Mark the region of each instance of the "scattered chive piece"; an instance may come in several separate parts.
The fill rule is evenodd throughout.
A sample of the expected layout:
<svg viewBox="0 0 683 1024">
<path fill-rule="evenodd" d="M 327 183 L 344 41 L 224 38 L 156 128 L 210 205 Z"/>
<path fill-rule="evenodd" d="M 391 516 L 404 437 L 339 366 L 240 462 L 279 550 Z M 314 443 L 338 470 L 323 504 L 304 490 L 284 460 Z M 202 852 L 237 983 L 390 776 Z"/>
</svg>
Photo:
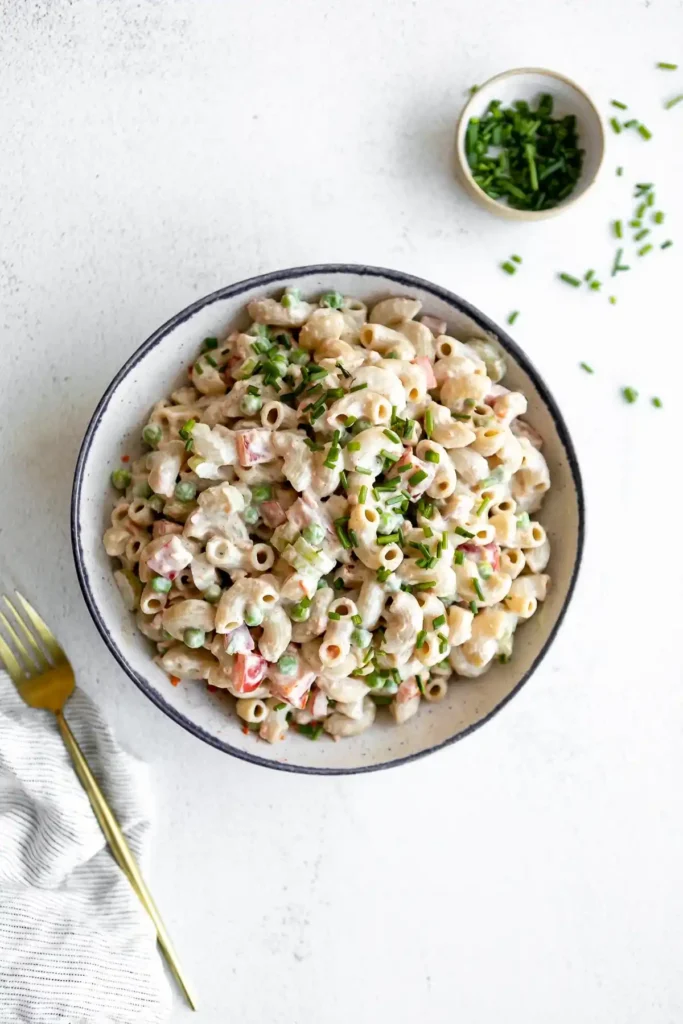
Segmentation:
<svg viewBox="0 0 683 1024">
<path fill-rule="evenodd" d="M 349 529 L 348 532 L 349 538 L 353 547 L 358 547 L 359 543 L 358 538 L 356 533 L 354 529 Z"/>
<path fill-rule="evenodd" d="M 395 443 L 400 443 L 400 438 L 393 431 L 388 429 L 384 429 L 383 434 L 391 441 Z"/>
<path fill-rule="evenodd" d="M 672 240 L 666 240 L 665 242 L 661 244 L 660 248 L 662 249 L 666 249 L 672 246 L 673 244 Z"/>
<path fill-rule="evenodd" d="M 399 540 L 399 536 L 398 532 L 384 535 L 378 535 L 376 539 L 377 544 L 381 546 L 397 542 Z"/>
<path fill-rule="evenodd" d="M 653 222 L 657 224 L 661 224 L 664 222 L 665 216 L 662 211 L 656 211 L 652 217 Z"/>
<path fill-rule="evenodd" d="M 619 165 L 616 169 L 616 175 L 618 176 L 622 176 L 623 174 L 623 167 Z"/>
<path fill-rule="evenodd" d="M 432 626 L 434 629 L 438 629 L 446 623 L 446 615 L 440 615 L 433 620 Z"/>
<path fill-rule="evenodd" d="M 473 600 L 469 602 L 469 607 L 473 614 L 477 615 L 478 611 L 478 607 L 476 603 L 477 602 Z"/>
<path fill-rule="evenodd" d="M 514 254 L 510 257 L 513 262 L 519 264 L 523 263 L 522 258 L 522 257 L 516 254 Z"/>
<path fill-rule="evenodd" d="M 585 362 L 582 362 L 578 365 L 585 371 L 590 374 L 594 374 L 594 370 L 590 365 Z"/>
<path fill-rule="evenodd" d="M 619 109 L 624 110 L 628 109 L 627 105 L 617 100 L 611 100 L 611 105 Z"/>
<path fill-rule="evenodd" d="M 346 492 L 348 489 L 348 477 L 346 471 L 342 470 L 340 473 L 340 482 L 342 487 Z"/>
<path fill-rule="evenodd" d="M 643 139 L 648 140 L 652 139 L 652 133 L 648 130 L 646 126 L 642 124 L 639 124 L 637 130 Z"/>
<path fill-rule="evenodd" d="M 616 296 L 612 295 L 610 296 L 609 297 L 609 303 L 616 306 L 617 300 Z"/>
<path fill-rule="evenodd" d="M 683 101 L 683 94 L 679 94 L 668 101 L 665 105 L 665 109 L 667 110 L 671 109 L 675 106 L 680 102 Z"/>
<path fill-rule="evenodd" d="M 418 592 L 431 589 L 436 586 L 436 580 L 429 580 L 418 583 L 412 585 L 412 592 Z"/>
<path fill-rule="evenodd" d="M 614 132 L 617 134 L 621 133 L 622 127 L 618 120 L 614 117 L 612 117 L 609 122 Z"/>
<path fill-rule="evenodd" d="M 369 469 L 360 466 L 356 466 L 355 468 L 355 472 L 371 476 L 373 472 Z"/>
<path fill-rule="evenodd" d="M 631 119 L 623 123 L 625 128 L 637 127 L 639 122 L 635 119 Z"/>
<path fill-rule="evenodd" d="M 638 391 L 631 387 L 622 387 L 622 394 L 624 398 L 629 404 L 633 404 L 637 400 L 638 396 Z"/>
<path fill-rule="evenodd" d="M 476 516 L 481 516 L 491 502 L 491 498 L 485 498 L 478 507 L 476 511 Z"/>
<path fill-rule="evenodd" d="M 590 286 L 589 286 L 591 290 L 596 291 L 600 290 L 602 284 L 603 283 L 597 280 L 594 280 L 590 282 Z"/>
<path fill-rule="evenodd" d="M 425 431 L 427 438 L 431 438 L 433 431 L 434 427 L 433 414 L 431 409 L 427 409 L 425 414 L 424 421 Z"/>
<path fill-rule="evenodd" d="M 353 393 L 367 388 L 368 387 L 367 383 L 363 383 L 350 388 L 350 393 Z"/>
<path fill-rule="evenodd" d="M 662 408 L 663 404 L 660 398 L 655 396 L 656 397 L 652 397 L 651 402 L 652 405 L 657 408 Z"/>
<path fill-rule="evenodd" d="M 646 211 L 647 207 L 646 202 L 642 202 L 636 209 L 636 218 L 641 219 L 644 215 Z"/>
<path fill-rule="evenodd" d="M 621 239 L 623 236 L 622 220 L 616 220 L 613 225 L 614 233 L 615 237 Z"/>
<path fill-rule="evenodd" d="M 639 241 L 645 237 L 650 233 L 649 229 L 645 228 L 636 233 L 634 237 L 634 241 Z"/>
<path fill-rule="evenodd" d="M 362 485 L 359 492 L 359 503 L 364 504 L 367 498 L 368 488 L 366 485 Z"/>
<path fill-rule="evenodd" d="M 567 273 L 562 272 L 558 275 L 561 280 L 569 284 L 574 287 L 580 287 L 581 281 L 577 278 Z"/>
<path fill-rule="evenodd" d="M 415 487 L 425 479 L 427 478 L 428 474 L 423 470 L 419 470 L 408 478 L 409 485 Z"/>
<path fill-rule="evenodd" d="M 377 580 L 380 582 L 385 582 L 391 574 L 391 570 L 385 568 L 381 568 L 377 570 Z"/>
<path fill-rule="evenodd" d="M 620 268 L 620 264 L 621 258 L 623 254 L 623 249 L 618 249 L 614 259 L 612 268 L 611 272 L 611 276 L 615 276 L 617 272 Z"/>
<path fill-rule="evenodd" d="M 341 523 L 335 523 L 335 530 L 342 547 L 347 550 L 351 548 L 351 543 L 345 528 Z"/>
<path fill-rule="evenodd" d="M 595 272 L 593 269 L 589 269 L 584 276 L 584 281 L 588 282 L 592 281 L 591 280 L 594 276 Z"/>
<path fill-rule="evenodd" d="M 638 250 L 638 256 L 641 257 L 645 255 L 650 252 L 653 248 L 652 244 L 647 244 Z"/>
<path fill-rule="evenodd" d="M 338 613 L 334 611 L 330 611 L 329 613 L 328 611 L 328 618 L 334 621 L 340 621 L 342 616 Z"/>
<path fill-rule="evenodd" d="M 287 705 L 286 704 L 285 702 L 279 702 L 274 706 L 273 710 L 277 711 L 285 709 Z"/>
<path fill-rule="evenodd" d="M 464 552 L 460 549 L 456 549 L 454 556 L 454 564 L 459 565 L 464 565 Z"/>
<path fill-rule="evenodd" d="M 640 228 L 642 224 L 641 220 L 636 218 L 630 221 L 629 222 L 629 226 L 633 228 Z"/>
<path fill-rule="evenodd" d="M 519 315 L 519 311 L 512 311 L 509 315 L 507 319 L 507 323 L 511 325 L 514 324 Z"/>
<path fill-rule="evenodd" d="M 439 463 L 440 459 L 439 453 L 432 450 L 430 450 L 425 453 L 425 460 L 432 463 Z"/>
<path fill-rule="evenodd" d="M 423 629 L 419 631 L 419 632 L 416 638 L 415 645 L 418 649 L 423 645 L 427 637 L 427 632 Z"/>
<path fill-rule="evenodd" d="M 470 581 L 475 592 L 480 601 L 484 601 L 485 600 L 483 592 L 480 585 L 479 580 L 475 577 L 471 577 Z"/>
<path fill-rule="evenodd" d="M 475 535 L 462 527 L 458 526 L 455 529 L 455 533 L 468 539 L 472 539 Z"/>
<path fill-rule="evenodd" d="M 509 261 L 505 261 L 500 265 L 503 270 L 510 275 L 514 275 L 516 272 L 516 267 L 513 263 Z"/>
<path fill-rule="evenodd" d="M 649 207 L 654 205 L 655 197 L 654 192 L 651 192 L 647 194 L 647 196 L 646 205 Z"/>
<path fill-rule="evenodd" d="M 310 740 L 314 741 L 318 739 L 323 729 L 323 722 L 317 722 L 304 725 L 302 724 L 297 725 L 297 729 L 300 734 L 307 736 Z"/>
<path fill-rule="evenodd" d="M 355 451 L 359 451 L 361 448 L 361 443 L 357 441 L 350 441 L 346 446 L 348 450 L 352 452 Z"/>
<path fill-rule="evenodd" d="M 679 65 L 672 63 L 662 62 L 658 62 L 656 66 L 658 69 L 669 70 L 677 70 Z"/>
</svg>

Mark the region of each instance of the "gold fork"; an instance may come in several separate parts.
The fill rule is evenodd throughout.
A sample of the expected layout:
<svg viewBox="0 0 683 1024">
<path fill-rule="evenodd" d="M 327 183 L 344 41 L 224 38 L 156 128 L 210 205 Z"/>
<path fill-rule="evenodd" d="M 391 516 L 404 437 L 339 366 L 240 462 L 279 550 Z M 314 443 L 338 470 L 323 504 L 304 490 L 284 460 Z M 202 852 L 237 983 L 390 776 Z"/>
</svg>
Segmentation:
<svg viewBox="0 0 683 1024">
<path fill-rule="evenodd" d="M 7 596 L 2 597 L 28 647 L 5 614 L 0 610 L 0 620 L 16 651 L 16 653 L 0 634 L 0 657 L 25 702 L 31 707 L 50 710 L 55 714 L 61 735 L 72 759 L 76 771 L 114 856 L 155 925 L 159 945 L 190 1007 L 196 1008 L 165 927 L 124 836 L 64 716 L 64 707 L 75 687 L 74 672 L 64 652 L 42 618 L 22 595 L 16 592 L 17 601 L 33 629 L 31 630 Z M 42 643 L 44 650 L 39 646 L 35 633 Z"/>
</svg>

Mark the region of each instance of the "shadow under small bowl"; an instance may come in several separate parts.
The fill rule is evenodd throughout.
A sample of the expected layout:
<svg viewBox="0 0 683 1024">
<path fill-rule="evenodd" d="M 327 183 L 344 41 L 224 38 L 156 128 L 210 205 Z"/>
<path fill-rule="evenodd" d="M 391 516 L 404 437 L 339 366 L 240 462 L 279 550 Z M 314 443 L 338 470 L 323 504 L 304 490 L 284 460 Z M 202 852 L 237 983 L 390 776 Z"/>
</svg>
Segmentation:
<svg viewBox="0 0 683 1024">
<path fill-rule="evenodd" d="M 77 571 L 88 608 L 102 637 L 119 664 L 144 693 L 173 720 L 210 745 L 252 763 L 288 771 L 323 774 L 343 774 L 377 770 L 408 761 L 453 743 L 486 722 L 520 690 L 547 652 L 564 614 L 575 584 L 583 547 L 584 515 L 581 481 L 574 449 L 560 411 L 535 367 L 507 334 L 470 304 L 442 287 L 398 271 L 360 265 L 334 264 L 281 270 L 227 286 L 184 309 L 156 331 L 129 359 L 106 389 L 88 427 L 77 462 L 72 499 L 72 540 Z M 387 296 L 408 296 L 421 300 L 424 312 L 446 320 L 449 334 L 459 339 L 494 338 L 504 350 L 507 362 L 506 387 L 524 392 L 529 406 L 525 418 L 541 435 L 552 481 L 540 517 L 551 541 L 550 592 L 536 614 L 518 629 L 511 661 L 496 665 L 481 678 L 453 681 L 442 703 L 424 703 L 415 717 L 398 728 L 381 709 L 372 728 L 359 736 L 334 743 L 325 735 L 315 743 L 291 730 L 283 742 L 270 745 L 251 733 L 244 735 L 231 698 L 223 691 L 209 692 L 205 683 L 186 681 L 175 687 L 153 659 L 154 647 L 138 630 L 134 616 L 125 610 L 113 578 L 112 563 L 103 549 L 102 536 L 109 523 L 114 500 L 108 477 L 124 453 L 135 459 L 142 452 L 140 434 L 153 405 L 186 381 L 185 370 L 194 360 L 206 336 L 222 338 L 248 323 L 244 306 L 256 297 L 279 296 L 285 287 L 298 287 L 306 298 L 332 290 L 358 298 L 368 306 Z"/>
<path fill-rule="evenodd" d="M 519 68 L 498 74 L 479 87 L 464 107 L 459 120 L 456 133 L 456 169 L 460 180 L 469 194 L 490 212 L 507 219 L 535 221 L 557 215 L 570 207 L 586 194 L 595 182 L 603 160 L 605 144 L 603 124 L 599 113 L 589 96 L 575 83 L 560 74 L 545 69 Z M 565 199 L 552 208 L 538 211 L 515 209 L 502 200 L 493 199 L 484 192 L 474 179 L 467 157 L 466 146 L 467 125 L 472 117 L 482 118 L 492 100 L 500 100 L 503 107 L 508 107 L 518 100 L 525 100 L 534 106 L 542 94 L 549 94 L 553 99 L 553 118 L 575 115 L 580 146 L 584 151 L 582 170 L 574 189 Z"/>
</svg>

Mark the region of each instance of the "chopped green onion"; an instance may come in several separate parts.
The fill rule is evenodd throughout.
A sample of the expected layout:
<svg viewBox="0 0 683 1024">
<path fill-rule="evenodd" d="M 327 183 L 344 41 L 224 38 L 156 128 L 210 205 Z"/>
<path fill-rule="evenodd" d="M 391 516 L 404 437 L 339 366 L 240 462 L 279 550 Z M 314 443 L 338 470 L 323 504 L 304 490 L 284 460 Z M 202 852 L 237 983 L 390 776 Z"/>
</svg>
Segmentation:
<svg viewBox="0 0 683 1024">
<path fill-rule="evenodd" d="M 580 287 L 581 283 L 580 279 L 577 278 L 567 273 L 562 272 L 558 275 L 561 280 L 569 284 L 574 287 Z"/>
<path fill-rule="evenodd" d="M 367 388 L 368 387 L 367 383 L 361 383 L 363 384 L 356 385 L 353 387 L 351 387 L 349 393 L 353 393 Z"/>
<path fill-rule="evenodd" d="M 616 175 L 618 176 L 622 176 L 623 174 L 623 167 L 619 166 L 618 166 L 616 170 Z"/>
<path fill-rule="evenodd" d="M 634 235 L 634 241 L 640 241 L 650 233 L 649 229 L 645 228 Z"/>
<path fill-rule="evenodd" d="M 468 539 L 475 537 L 473 533 L 458 525 L 455 529 L 455 533 Z"/>
<path fill-rule="evenodd" d="M 297 729 L 299 733 L 308 737 L 311 741 L 315 741 L 319 738 L 324 727 L 324 722 L 316 722 L 318 723 L 302 724 L 298 724 Z"/>
<path fill-rule="evenodd" d="M 436 463 L 438 464 L 440 461 L 440 456 L 438 452 L 433 450 L 428 450 L 425 454 L 424 458 L 427 462 Z"/>
<path fill-rule="evenodd" d="M 396 532 L 384 535 L 378 535 L 376 539 L 377 544 L 381 546 L 397 542 L 399 539 L 399 534 Z"/>
<path fill-rule="evenodd" d="M 479 600 L 483 602 L 485 598 L 478 579 L 475 577 L 470 578 L 470 582 Z"/>
<path fill-rule="evenodd" d="M 665 109 L 667 110 L 671 109 L 683 100 L 683 94 L 679 94 L 665 103 Z"/>
<path fill-rule="evenodd" d="M 661 244 L 660 248 L 662 249 L 666 249 L 672 246 L 673 244 L 672 240 L 666 240 L 665 242 Z"/>
<path fill-rule="evenodd" d="M 609 303 L 616 306 L 617 300 L 616 296 L 612 295 L 613 296 L 609 296 Z"/>
<path fill-rule="evenodd" d="M 516 267 L 511 261 L 506 261 L 500 264 L 501 268 L 509 275 L 514 275 L 516 272 Z"/>
<path fill-rule="evenodd" d="M 335 364 L 337 368 L 341 371 L 343 376 L 346 378 L 350 378 L 352 376 L 338 360 Z"/>
<path fill-rule="evenodd" d="M 654 407 L 658 408 L 662 408 L 663 404 L 660 398 L 655 396 L 651 399 L 651 403 Z"/>
<path fill-rule="evenodd" d="M 513 325 L 518 317 L 519 315 L 519 311 L 514 311 L 509 314 L 507 321 L 508 324 Z"/>
<path fill-rule="evenodd" d="M 425 471 L 420 469 L 415 473 L 408 479 L 408 484 L 413 487 L 419 485 L 423 480 L 427 479 L 428 475 Z"/>
<path fill-rule="evenodd" d="M 613 226 L 614 233 L 616 238 L 621 239 L 623 236 L 622 220 L 615 220 Z"/>
<path fill-rule="evenodd" d="M 588 364 L 586 362 L 582 362 L 578 365 L 585 371 L 590 374 L 593 374 L 594 372 L 593 368 Z"/>
<path fill-rule="evenodd" d="M 434 629 L 438 629 L 446 623 L 446 616 L 442 614 L 437 617 L 433 620 L 432 626 Z"/>
<path fill-rule="evenodd" d="M 335 530 L 338 538 L 344 549 L 348 550 L 352 547 L 351 542 L 347 532 L 345 526 L 340 523 L 335 523 Z"/>
<path fill-rule="evenodd" d="M 393 431 L 388 429 L 384 429 L 383 434 L 391 441 L 395 443 L 400 443 L 400 438 Z"/>
<path fill-rule="evenodd" d="M 341 470 L 340 475 L 340 484 L 344 491 L 348 491 L 348 478 L 347 474 L 345 470 Z"/>
<path fill-rule="evenodd" d="M 359 451 L 361 448 L 361 443 L 357 441 L 350 441 L 347 445 L 347 449 L 352 452 Z"/>
<path fill-rule="evenodd" d="M 358 498 L 360 504 L 364 504 L 367 498 L 368 488 L 366 485 L 362 485 L 359 492 L 359 500 Z"/>
<path fill-rule="evenodd" d="M 586 282 L 590 282 L 594 276 L 595 272 L 593 269 L 589 269 L 585 274 L 584 277 L 584 281 Z"/>
<path fill-rule="evenodd" d="M 679 65 L 672 63 L 662 62 L 658 62 L 656 66 L 658 69 L 669 70 L 677 70 Z"/>
<path fill-rule="evenodd" d="M 648 140 L 652 139 L 652 133 L 648 130 L 646 126 L 642 124 L 639 124 L 637 130 L 643 139 Z"/>
<path fill-rule="evenodd" d="M 386 568 L 381 568 L 377 570 L 377 580 L 380 582 L 384 582 L 388 579 L 391 574 L 391 570 Z"/>
<path fill-rule="evenodd" d="M 621 133 L 622 127 L 618 120 L 614 117 L 612 117 L 609 122 L 614 132 L 617 134 Z"/>
<path fill-rule="evenodd" d="M 476 511 L 476 516 L 481 516 L 491 502 L 491 498 L 485 498 L 478 507 Z"/>
<path fill-rule="evenodd" d="M 171 580 L 161 576 L 156 576 L 151 579 L 150 584 L 151 588 L 157 593 L 167 594 L 171 590 L 172 584 Z"/>
<path fill-rule="evenodd" d="M 321 307 L 328 307 L 337 310 L 343 306 L 344 302 L 343 296 L 339 292 L 334 291 L 323 294 L 320 298 L 319 303 Z"/>
<path fill-rule="evenodd" d="M 340 621 L 342 616 L 338 613 L 334 611 L 330 611 L 328 614 L 328 618 L 334 621 Z"/>
<path fill-rule="evenodd" d="M 665 216 L 662 211 L 656 211 L 652 217 L 653 222 L 660 225 L 664 222 Z"/>
<path fill-rule="evenodd" d="M 510 256 L 511 260 L 518 264 L 522 264 L 522 257 L 516 254 L 514 254 Z"/>
<path fill-rule="evenodd" d="M 434 429 L 434 425 L 433 414 L 431 409 L 427 409 L 424 418 L 424 423 L 425 431 L 427 438 L 431 438 Z"/>
<path fill-rule="evenodd" d="M 463 565 L 465 556 L 464 552 L 460 549 L 456 549 L 454 556 L 454 564 L 459 565 Z"/>
<path fill-rule="evenodd" d="M 365 475 L 372 476 L 372 472 L 370 469 L 359 466 L 355 466 L 355 472 Z"/>
<path fill-rule="evenodd" d="M 416 421 L 411 419 L 406 419 L 403 431 L 403 435 L 404 439 L 408 440 L 412 437 L 413 431 Z"/>
<path fill-rule="evenodd" d="M 214 337 L 206 337 L 203 342 L 203 350 L 206 351 L 216 349 L 218 346 L 218 339 Z"/>
<path fill-rule="evenodd" d="M 278 702 L 278 703 L 274 705 L 273 710 L 275 711 L 279 711 L 285 709 L 287 705 L 286 704 L 285 702 Z"/>
<path fill-rule="evenodd" d="M 590 290 L 597 291 L 602 287 L 602 282 L 596 280 L 592 280 L 589 285 Z"/>
<path fill-rule="evenodd" d="M 624 110 L 628 109 L 626 104 L 623 103 L 617 100 L 611 100 L 611 105 L 612 105 L 616 108 Z"/>
<path fill-rule="evenodd" d="M 622 395 L 629 404 L 633 404 L 637 400 L 638 396 L 638 391 L 631 387 L 622 387 Z"/>
<path fill-rule="evenodd" d="M 638 256 L 641 257 L 649 253 L 653 248 L 653 244 L 648 244 L 638 249 Z"/>
<path fill-rule="evenodd" d="M 203 369 L 200 363 L 196 362 L 193 367 L 195 374 L 196 372 L 199 376 L 203 374 Z"/>
<path fill-rule="evenodd" d="M 179 430 L 179 436 L 184 440 L 188 439 L 191 435 L 193 429 L 196 425 L 197 421 L 194 419 L 188 419 Z"/>
<path fill-rule="evenodd" d="M 477 602 L 473 600 L 469 602 L 469 607 L 473 614 L 477 615 L 478 611 L 478 607 L 476 603 Z"/>
<path fill-rule="evenodd" d="M 415 643 L 416 650 L 417 649 L 421 648 L 427 638 L 427 631 L 423 629 L 418 632 Z"/>
<path fill-rule="evenodd" d="M 647 202 L 642 202 L 636 209 L 636 216 L 639 220 L 643 217 L 645 213 L 647 208 Z"/>
<path fill-rule="evenodd" d="M 427 581 L 420 582 L 412 585 L 412 592 L 419 592 L 427 590 L 432 589 L 436 586 L 436 580 L 429 580 Z"/>
</svg>

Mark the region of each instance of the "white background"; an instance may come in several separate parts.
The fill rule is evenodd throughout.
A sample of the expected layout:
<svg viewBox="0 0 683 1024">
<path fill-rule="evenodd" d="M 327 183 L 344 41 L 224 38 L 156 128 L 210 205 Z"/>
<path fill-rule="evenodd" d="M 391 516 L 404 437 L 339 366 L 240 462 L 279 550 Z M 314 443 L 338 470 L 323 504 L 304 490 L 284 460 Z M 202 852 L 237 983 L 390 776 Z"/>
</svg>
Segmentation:
<svg viewBox="0 0 683 1024">
<path fill-rule="evenodd" d="M 683 5 L 677 0 L 487 0 L 292 0 L 3 1 L 0 25 L 0 484 L 2 558 L 51 621 L 76 665 L 79 683 L 104 707 L 121 740 L 152 763 L 158 804 L 152 888 L 199 996 L 201 1024 L 278 1024 L 463 1021 L 467 1024 L 679 1024 L 683 1010 L 682 766 L 680 507 L 680 418 L 675 415 L 682 371 L 683 105 L 666 113 L 663 100 L 683 90 L 683 73 L 656 71 L 655 61 L 683 61 Z M 203 745 L 153 708 L 112 662 L 88 617 L 73 571 L 68 530 L 70 483 L 80 439 L 97 400 L 116 369 L 154 328 L 192 300 L 222 285 L 266 270 L 321 261 L 365 262 L 403 269 L 453 289 L 501 322 L 512 308 L 522 311 L 514 332 L 554 391 L 575 439 L 587 490 L 588 534 L 583 573 L 565 624 L 540 670 L 502 714 L 459 745 L 401 769 L 353 778 L 305 778 L 252 767 Z M 574 211 L 538 225 L 511 225 L 482 212 L 461 193 L 450 172 L 454 125 L 468 86 L 508 67 L 549 66 L 578 80 L 609 116 L 609 98 L 620 98 L 653 130 L 653 139 L 610 134 L 600 187 Z M 614 249 L 608 221 L 630 215 L 632 185 L 654 180 L 675 248 L 639 259 L 615 282 L 606 277 Z M 606 282 L 602 295 L 574 290 L 554 280 L 555 271 L 581 273 L 592 266 Z M 525 257 L 521 272 L 509 279 L 497 266 L 514 251 Z M 618 396 L 624 383 L 639 388 L 641 401 L 629 407 Z M 597 368 L 592 378 L 577 368 L 583 358 Z M 650 407 L 651 394 L 662 394 L 665 410 Z M 174 1022 L 191 1019 L 178 1002 Z"/>
</svg>

